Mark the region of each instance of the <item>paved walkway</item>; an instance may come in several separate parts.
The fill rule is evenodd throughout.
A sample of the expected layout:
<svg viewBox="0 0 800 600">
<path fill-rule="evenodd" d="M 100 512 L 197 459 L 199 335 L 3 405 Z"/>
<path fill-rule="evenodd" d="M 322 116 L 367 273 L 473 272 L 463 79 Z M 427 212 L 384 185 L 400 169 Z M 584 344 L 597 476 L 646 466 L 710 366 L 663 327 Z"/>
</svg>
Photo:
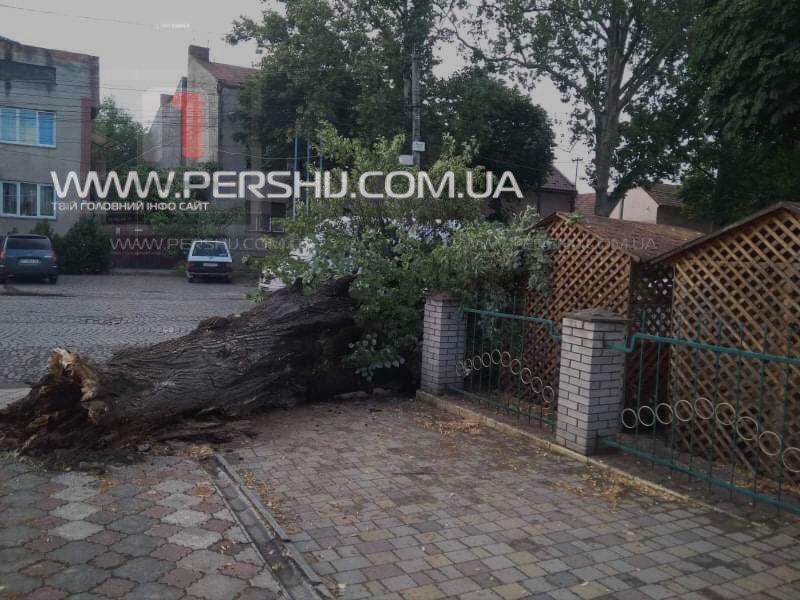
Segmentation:
<svg viewBox="0 0 800 600">
<path fill-rule="evenodd" d="M 631 599 L 690 598 L 717 600 L 724 598 L 800 599 L 800 528 L 785 524 L 781 529 L 759 526 L 707 509 L 660 497 L 598 473 L 574 461 L 536 449 L 529 442 L 453 418 L 413 401 L 354 401 L 320 404 L 266 415 L 262 433 L 252 445 L 226 455 L 231 462 L 238 456 L 238 472 L 256 488 L 313 568 L 342 598 L 433 599 L 600 598 Z"/>
<path fill-rule="evenodd" d="M 253 305 L 243 295 L 257 291 L 255 280 L 243 279 L 232 284 L 205 282 L 191 285 L 181 276 L 139 274 L 133 275 L 62 275 L 57 285 L 33 281 L 11 280 L 0 289 L 0 387 L 15 386 L 37 380 L 44 373 L 50 349 L 60 345 L 96 360 L 104 360 L 122 348 L 155 343 L 183 335 L 192 330 L 200 320 L 213 316 L 222 316 L 247 310 Z"/>
<path fill-rule="evenodd" d="M 52 474 L 6 457 L 0 465 L 0 598 L 38 600 L 118 598 L 172 600 L 185 599 L 234 600 L 284 598 L 276 580 L 245 532 L 241 529 L 203 469 L 193 460 L 157 457 L 144 464 L 113 469 L 104 477 L 75 472 Z"/>
</svg>

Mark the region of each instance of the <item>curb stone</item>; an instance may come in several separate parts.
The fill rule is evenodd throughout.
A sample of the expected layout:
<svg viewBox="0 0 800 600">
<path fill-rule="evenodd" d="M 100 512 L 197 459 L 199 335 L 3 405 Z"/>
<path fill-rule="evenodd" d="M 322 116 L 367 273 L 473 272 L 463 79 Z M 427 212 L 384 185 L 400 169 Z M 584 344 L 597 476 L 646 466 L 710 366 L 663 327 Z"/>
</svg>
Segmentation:
<svg viewBox="0 0 800 600">
<path fill-rule="evenodd" d="M 215 454 L 212 462 L 206 463 L 207 469 L 235 517 L 249 536 L 283 588 L 288 597 L 299 600 L 334 600 L 333 596 L 324 583 L 292 545 L 289 535 L 263 504 L 256 494 L 249 490 L 230 463 L 221 454 Z"/>
</svg>

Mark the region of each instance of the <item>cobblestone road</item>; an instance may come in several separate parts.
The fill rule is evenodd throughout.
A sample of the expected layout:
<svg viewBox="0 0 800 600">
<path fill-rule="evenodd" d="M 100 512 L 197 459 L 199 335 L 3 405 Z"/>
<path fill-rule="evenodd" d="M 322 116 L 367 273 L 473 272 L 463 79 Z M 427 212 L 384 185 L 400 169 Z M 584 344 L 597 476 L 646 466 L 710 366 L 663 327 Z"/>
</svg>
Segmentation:
<svg viewBox="0 0 800 600">
<path fill-rule="evenodd" d="M 267 415 L 256 443 L 228 454 L 243 476 L 263 483 L 261 493 L 314 570 L 345 598 L 504 600 L 520 598 L 587 599 L 591 598 L 646 599 L 800 598 L 800 529 L 790 524 L 778 528 L 758 525 L 668 497 L 655 497 L 638 488 L 604 476 L 580 463 L 535 448 L 530 442 L 456 419 L 413 401 L 360 402 L 319 404 Z"/>
<path fill-rule="evenodd" d="M 255 282 L 229 284 L 212 282 L 190 285 L 180 276 L 138 274 L 133 275 L 75 276 L 62 275 L 55 286 L 44 283 L 11 280 L 7 285 L 0 285 L 0 386 L 6 387 L 35 380 L 44 372 L 49 351 L 55 346 L 61 345 L 97 360 L 104 359 L 123 347 L 149 344 L 185 334 L 193 329 L 199 321 L 210 316 L 225 315 L 246 310 L 251 304 L 243 295 L 255 291 Z"/>
<path fill-rule="evenodd" d="M 0 599 L 54 600 L 73 599 L 244 600 L 286 598 L 285 593 L 243 529 L 239 526 L 206 472 L 193 460 L 162 457 L 140 465 L 114 468 L 103 478 L 80 472 L 48 473 L 21 462 L 4 460 L 0 465 Z"/>
</svg>

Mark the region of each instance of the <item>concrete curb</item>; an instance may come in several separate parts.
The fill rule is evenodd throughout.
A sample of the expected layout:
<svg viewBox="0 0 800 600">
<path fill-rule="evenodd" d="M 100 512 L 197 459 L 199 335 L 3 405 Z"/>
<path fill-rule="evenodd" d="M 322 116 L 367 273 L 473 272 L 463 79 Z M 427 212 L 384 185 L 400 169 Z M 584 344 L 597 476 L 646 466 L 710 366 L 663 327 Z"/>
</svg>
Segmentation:
<svg viewBox="0 0 800 600">
<path fill-rule="evenodd" d="M 288 597 L 298 600 L 312 599 L 333 600 L 334 597 L 323 582 L 301 555 L 292 545 L 288 534 L 263 504 L 258 496 L 248 488 L 230 463 L 219 454 L 215 454 L 212 461 L 207 462 L 209 472 L 220 491 L 221 495 L 247 535 L 251 538 Z"/>
<path fill-rule="evenodd" d="M 656 493 L 672 497 L 677 500 L 719 513 L 731 518 L 756 525 L 759 524 L 744 517 L 653 482 L 632 475 L 604 461 L 578 453 L 535 434 L 529 431 L 523 430 L 463 406 L 456 404 L 450 400 L 418 389 L 415 398 L 451 414 L 477 421 L 488 427 L 505 433 L 524 437 L 543 449 L 576 461 L 602 469 L 628 481 L 632 481 Z"/>
</svg>

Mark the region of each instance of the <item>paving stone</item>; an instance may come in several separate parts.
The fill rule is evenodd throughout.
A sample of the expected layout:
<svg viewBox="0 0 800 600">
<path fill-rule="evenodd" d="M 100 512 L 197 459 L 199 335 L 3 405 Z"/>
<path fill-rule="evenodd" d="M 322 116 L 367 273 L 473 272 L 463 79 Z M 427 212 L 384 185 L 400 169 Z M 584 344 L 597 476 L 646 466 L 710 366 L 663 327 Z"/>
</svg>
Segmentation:
<svg viewBox="0 0 800 600">
<path fill-rule="evenodd" d="M 0 529 L 0 546 L 8 548 L 12 548 L 21 546 L 39 536 L 39 531 L 33 528 L 23 525 L 14 526 Z"/>
<path fill-rule="evenodd" d="M 140 557 L 129 560 L 114 570 L 114 574 L 119 577 L 142 583 L 156 581 L 173 567 L 168 562 L 148 557 Z"/>
<path fill-rule="evenodd" d="M 163 540 L 142 534 L 136 534 L 124 538 L 109 548 L 116 553 L 137 557 L 148 555 L 154 551 L 159 545 L 163 544 Z"/>
<path fill-rule="evenodd" d="M 106 547 L 102 545 L 84 541 L 75 541 L 66 544 L 48 554 L 48 558 L 52 560 L 74 565 L 86 563 L 103 553 L 106 552 Z"/>
<path fill-rule="evenodd" d="M 183 591 L 167 585 L 153 582 L 148 582 L 137 586 L 125 596 L 125 600 L 177 600 L 184 595 Z"/>
<path fill-rule="evenodd" d="M 195 549 L 202 549 L 207 548 L 222 538 L 219 533 L 206 530 L 196 527 L 190 527 L 180 530 L 168 538 L 169 542 Z"/>
<path fill-rule="evenodd" d="M 37 577 L 44 578 L 59 572 L 66 568 L 66 564 L 54 561 L 47 560 L 28 566 L 20 571 L 22 574 L 31 577 Z"/>
<path fill-rule="evenodd" d="M 97 506 L 81 502 L 71 502 L 52 511 L 51 514 L 57 517 L 69 520 L 82 520 L 94 513 L 100 510 Z"/>
<path fill-rule="evenodd" d="M 203 574 L 192 570 L 180 568 L 175 568 L 161 577 L 159 582 L 181 589 L 187 588 L 195 581 L 200 578 Z"/>
<path fill-rule="evenodd" d="M 102 530 L 102 527 L 96 524 L 80 520 L 71 521 L 54 529 L 53 534 L 59 537 L 69 540 L 82 540 Z"/>
<path fill-rule="evenodd" d="M 129 534 L 142 533 L 157 523 L 154 519 L 138 515 L 128 515 L 108 523 L 108 527 L 113 530 Z"/>
<path fill-rule="evenodd" d="M 203 524 L 210 518 L 208 514 L 190 509 L 183 509 L 176 511 L 162 519 L 164 522 L 181 527 L 197 526 Z"/>
<path fill-rule="evenodd" d="M 105 570 L 94 567 L 90 565 L 81 564 L 68 567 L 59 573 L 49 577 L 44 581 L 48 586 L 65 590 L 71 594 L 87 591 L 109 578 L 110 574 Z"/>
<path fill-rule="evenodd" d="M 231 562 L 229 558 L 221 554 L 207 550 L 198 550 L 188 555 L 184 558 L 177 562 L 177 566 L 186 569 L 204 572 L 213 572 Z"/>
<path fill-rule="evenodd" d="M 187 589 L 187 592 L 192 595 L 210 600 L 215 600 L 223 598 L 235 598 L 248 584 L 236 578 L 223 575 L 216 573 L 211 573 L 206 575 Z"/>
<path fill-rule="evenodd" d="M 123 596 L 128 592 L 135 587 L 136 584 L 128 580 L 116 578 L 109 578 L 93 590 L 92 592 L 112 598 L 119 598 Z"/>
</svg>

